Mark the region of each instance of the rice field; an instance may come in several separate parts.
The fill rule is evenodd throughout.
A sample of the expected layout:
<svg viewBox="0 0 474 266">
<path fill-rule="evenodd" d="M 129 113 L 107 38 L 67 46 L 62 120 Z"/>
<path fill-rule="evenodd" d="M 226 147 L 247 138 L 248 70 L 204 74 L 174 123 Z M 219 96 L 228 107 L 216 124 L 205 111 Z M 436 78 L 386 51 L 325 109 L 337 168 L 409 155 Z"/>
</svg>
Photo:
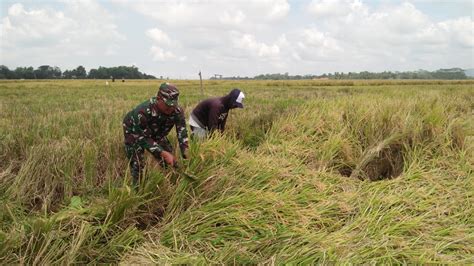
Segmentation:
<svg viewBox="0 0 474 266">
<path fill-rule="evenodd" d="M 236 86 L 245 92 L 245 109 L 231 110 L 225 134 L 216 134 L 201 142 L 190 142 L 190 159 L 180 161 L 181 170 L 163 169 L 148 155 L 146 177 L 136 191 L 132 187 L 123 145 L 122 118 L 130 110 L 156 93 L 160 80 L 130 80 L 105 84 L 105 80 L 21 81 L 0 81 L 0 261 L 4 264 L 72 264 L 95 263 L 131 264 L 226 264 L 395 263 L 431 263 L 474 264 L 474 81 L 362 81 L 218 81 L 204 81 L 204 96 L 200 92 L 199 81 L 185 80 L 172 81 L 181 90 L 180 103 L 188 116 L 193 107 L 203 98 L 224 95 Z M 170 139 L 176 144 L 176 134 L 171 130 Z"/>
</svg>

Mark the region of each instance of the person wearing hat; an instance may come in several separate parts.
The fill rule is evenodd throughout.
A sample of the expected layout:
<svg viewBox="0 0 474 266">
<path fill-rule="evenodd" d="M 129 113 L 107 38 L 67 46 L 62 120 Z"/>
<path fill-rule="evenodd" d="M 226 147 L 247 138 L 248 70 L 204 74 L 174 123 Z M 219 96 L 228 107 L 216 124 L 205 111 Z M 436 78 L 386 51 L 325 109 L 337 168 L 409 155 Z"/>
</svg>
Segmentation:
<svg viewBox="0 0 474 266">
<path fill-rule="evenodd" d="M 162 83 L 159 88 L 156 97 L 153 97 L 139 105 L 125 116 L 123 122 L 123 126 L 125 141 L 125 149 L 129 162 L 131 174 L 133 178 L 134 185 L 137 185 L 142 175 L 144 166 L 144 150 L 149 151 L 160 163 L 172 166 L 176 165 L 177 159 L 173 154 L 173 150 L 167 136 L 174 126 L 176 129 L 178 142 L 183 158 L 187 158 L 188 141 L 188 137 L 184 115 L 184 110 L 178 104 L 178 100 L 179 92 L 175 85 L 167 83 Z"/>
<path fill-rule="evenodd" d="M 225 127 L 229 110 L 236 108 L 243 108 L 243 100 L 245 97 L 244 93 L 239 89 L 235 88 L 228 94 L 222 97 L 219 97 L 207 99 L 201 102 L 195 107 L 190 116 L 189 122 L 192 134 L 200 139 L 205 138 L 210 133 L 216 130 L 223 132 Z"/>
</svg>

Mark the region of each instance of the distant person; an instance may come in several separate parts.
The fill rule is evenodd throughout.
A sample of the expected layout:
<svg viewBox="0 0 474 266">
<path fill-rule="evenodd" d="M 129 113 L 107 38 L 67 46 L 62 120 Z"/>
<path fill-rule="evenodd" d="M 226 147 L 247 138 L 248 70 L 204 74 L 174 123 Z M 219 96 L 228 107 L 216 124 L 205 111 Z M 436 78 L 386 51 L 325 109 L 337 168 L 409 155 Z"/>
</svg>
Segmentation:
<svg viewBox="0 0 474 266">
<path fill-rule="evenodd" d="M 199 103 L 192 112 L 189 119 L 189 123 L 191 128 L 192 134 L 200 139 L 204 138 L 209 134 L 217 130 L 224 132 L 229 110 L 236 108 L 243 108 L 243 100 L 245 97 L 244 93 L 238 89 L 232 89 L 230 93 L 222 97 L 219 97 L 207 99 Z"/>
<path fill-rule="evenodd" d="M 137 185 L 142 176 L 144 165 L 144 152 L 146 148 L 162 165 L 174 166 L 178 160 L 173 154 L 173 149 L 167 137 L 173 126 L 176 127 L 177 138 L 183 158 L 187 158 L 188 142 L 188 137 L 183 109 L 178 106 L 178 100 L 179 92 L 175 85 L 167 83 L 162 83 L 159 88 L 157 95 L 144 102 L 128 113 L 123 120 L 123 126 L 125 141 L 125 148 L 127 156 L 130 162 L 130 169 L 134 185 Z"/>
</svg>

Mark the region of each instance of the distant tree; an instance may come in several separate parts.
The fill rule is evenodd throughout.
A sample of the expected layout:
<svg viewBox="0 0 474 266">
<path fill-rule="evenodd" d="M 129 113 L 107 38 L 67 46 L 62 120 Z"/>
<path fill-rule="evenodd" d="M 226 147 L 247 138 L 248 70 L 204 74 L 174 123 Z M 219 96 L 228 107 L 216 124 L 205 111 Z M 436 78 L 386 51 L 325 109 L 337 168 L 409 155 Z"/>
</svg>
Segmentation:
<svg viewBox="0 0 474 266">
<path fill-rule="evenodd" d="M 0 79 L 9 79 L 12 75 L 12 74 L 8 67 L 3 65 L 0 65 Z"/>
<path fill-rule="evenodd" d="M 51 71 L 52 71 L 52 77 L 58 79 L 56 78 L 61 78 L 62 74 L 62 72 L 60 68 L 56 66 L 54 67 L 53 67 Z"/>
<path fill-rule="evenodd" d="M 75 71 L 74 73 L 76 77 L 76 78 L 81 79 L 85 79 L 87 77 L 87 73 L 85 69 L 82 65 L 78 66 L 74 71 Z"/>
<path fill-rule="evenodd" d="M 97 71 L 97 78 L 104 79 L 106 79 L 110 77 L 112 75 L 109 72 L 108 68 L 103 67 L 99 67 Z"/>
<path fill-rule="evenodd" d="M 67 79 L 76 78 L 82 79 L 86 78 L 93 79 L 108 79 L 112 77 L 127 79 L 156 79 L 155 76 L 140 72 L 136 66 L 99 67 L 98 69 L 91 69 L 89 74 L 83 66 L 79 66 L 72 70 L 65 70 L 62 74 L 60 67 L 45 65 L 39 66 L 36 70 L 31 67 L 18 67 L 13 71 L 6 66 L 0 64 L 0 79 L 54 79 L 63 78 Z M 354 72 L 343 73 L 345 72 L 324 73 L 320 75 L 314 75 L 310 74 L 304 75 L 291 75 L 287 72 L 282 74 L 278 73 L 269 74 L 271 73 L 257 75 L 252 78 L 236 76 L 230 77 L 219 77 L 226 80 L 246 79 L 269 80 L 291 80 L 319 78 L 338 79 L 468 79 L 464 70 L 460 68 L 450 68 L 448 69 L 441 69 L 432 72 L 420 69 L 416 71 L 394 72 L 387 71 L 381 72 L 373 72 L 363 71 L 358 73 Z M 215 77 L 210 78 L 215 80 Z"/>
<path fill-rule="evenodd" d="M 156 79 L 156 77 L 155 76 L 144 73 L 143 76 L 144 79 Z"/>
<path fill-rule="evenodd" d="M 34 71 L 32 67 L 26 68 L 22 68 L 20 67 L 15 70 L 16 75 L 17 73 L 17 78 L 27 78 L 46 79 L 50 79 L 61 78 L 62 74 L 62 73 L 59 67 L 54 67 L 47 65 L 42 65 L 35 70 Z"/>
<path fill-rule="evenodd" d="M 73 70 L 65 70 L 62 75 L 64 77 L 62 78 L 69 79 L 76 78 L 75 73 L 75 71 Z"/>
<path fill-rule="evenodd" d="M 35 79 L 36 77 L 35 78 L 34 68 L 30 66 L 31 67 L 17 67 L 15 70 L 15 71 L 17 78 L 31 79 Z"/>
<path fill-rule="evenodd" d="M 457 68 L 453 68 L 449 69 L 442 69 L 438 70 L 433 73 L 433 77 L 437 79 L 466 79 L 467 77 L 463 69 Z"/>
<path fill-rule="evenodd" d="M 48 65 L 41 65 L 43 66 L 39 66 L 35 71 L 34 69 L 34 74 L 37 79 L 46 79 L 51 77 L 49 76 L 52 76 L 50 69 L 51 67 Z"/>
<path fill-rule="evenodd" d="M 99 73 L 97 69 L 91 69 L 88 74 L 87 77 L 87 78 L 91 79 L 95 79 L 99 78 L 98 75 Z"/>
<path fill-rule="evenodd" d="M 140 72 L 136 66 L 121 66 L 108 68 L 104 67 L 100 67 L 97 69 L 92 69 L 88 74 L 84 66 L 78 66 L 77 68 L 70 70 L 66 70 L 62 73 L 60 67 L 45 65 L 39 66 L 36 70 L 32 67 L 18 67 L 13 71 L 6 66 L 0 64 L 0 79 L 55 79 L 62 78 L 66 79 L 77 78 L 81 79 L 85 78 L 98 79 L 107 79 L 112 76 L 118 77 L 122 77 L 126 79 L 156 79 L 156 77 L 152 75 L 148 75 Z"/>
</svg>

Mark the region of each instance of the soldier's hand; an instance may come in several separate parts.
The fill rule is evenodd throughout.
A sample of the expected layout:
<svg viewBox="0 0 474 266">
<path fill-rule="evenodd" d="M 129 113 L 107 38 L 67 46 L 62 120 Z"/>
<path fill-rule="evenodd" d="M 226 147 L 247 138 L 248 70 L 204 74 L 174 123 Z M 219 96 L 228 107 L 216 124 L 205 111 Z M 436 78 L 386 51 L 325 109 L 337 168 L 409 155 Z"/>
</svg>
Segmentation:
<svg viewBox="0 0 474 266">
<path fill-rule="evenodd" d="M 173 166 L 174 166 L 176 162 L 176 158 L 174 157 L 172 153 L 166 151 L 162 151 L 161 154 L 160 154 L 163 159 L 168 165 Z"/>
</svg>

